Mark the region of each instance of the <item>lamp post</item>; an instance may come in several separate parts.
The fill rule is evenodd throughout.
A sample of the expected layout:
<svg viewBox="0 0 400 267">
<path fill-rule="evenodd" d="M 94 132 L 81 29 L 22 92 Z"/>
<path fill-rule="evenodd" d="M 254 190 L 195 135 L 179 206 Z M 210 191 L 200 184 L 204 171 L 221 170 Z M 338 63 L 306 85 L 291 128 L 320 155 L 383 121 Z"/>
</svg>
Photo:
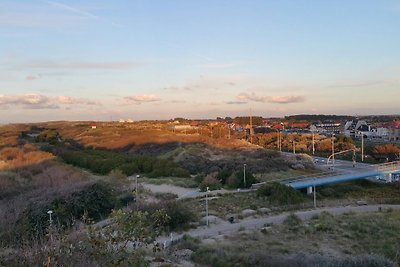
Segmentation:
<svg viewBox="0 0 400 267">
<path fill-rule="evenodd" d="M 316 191 L 315 178 L 314 179 L 314 186 L 313 195 L 314 209 L 316 209 Z"/>
<path fill-rule="evenodd" d="M 282 152 L 282 142 L 283 136 L 281 138 L 281 134 L 279 131 L 279 151 Z M 282 130 L 282 135 L 283 133 L 283 132 L 285 129 L 285 124 L 284 126 L 283 122 L 281 122 Z"/>
<path fill-rule="evenodd" d="M 282 151 L 281 148 L 281 135 L 279 129 L 275 129 L 277 132 L 277 150 Z"/>
<path fill-rule="evenodd" d="M 51 227 L 52 224 L 52 215 L 53 211 L 51 210 L 50 209 L 47 213 L 49 214 L 49 223 Z"/>
<path fill-rule="evenodd" d="M 243 164 L 243 178 L 244 188 L 246 188 L 246 164 Z"/>
<path fill-rule="evenodd" d="M 53 233 L 52 224 L 52 215 L 53 211 L 51 210 L 50 209 L 47 213 L 49 214 L 49 233 L 51 242 L 53 242 L 52 231 Z"/>
<path fill-rule="evenodd" d="M 361 132 L 360 131 L 361 135 L 361 159 L 363 163 L 364 160 L 364 134 Z"/>
<path fill-rule="evenodd" d="M 335 151 L 334 144 L 335 134 L 332 134 L 332 167 L 334 167 L 335 161 L 335 157 L 334 155 Z"/>
<path fill-rule="evenodd" d="M 314 131 L 312 131 L 312 153 L 314 156 L 315 152 L 315 140 Z"/>
<path fill-rule="evenodd" d="M 293 140 L 293 154 L 297 154 L 296 153 L 295 140 Z"/>
<path fill-rule="evenodd" d="M 205 197 L 206 205 L 206 225 L 209 226 L 209 222 L 208 209 L 208 197 L 209 187 L 206 187 L 206 199 Z"/>
<path fill-rule="evenodd" d="M 136 200 L 135 198 L 136 206 L 136 210 L 138 211 L 139 206 L 138 193 L 138 179 L 140 176 L 141 175 L 136 175 L 135 184 L 135 193 L 136 197 L 135 195 Z"/>
</svg>

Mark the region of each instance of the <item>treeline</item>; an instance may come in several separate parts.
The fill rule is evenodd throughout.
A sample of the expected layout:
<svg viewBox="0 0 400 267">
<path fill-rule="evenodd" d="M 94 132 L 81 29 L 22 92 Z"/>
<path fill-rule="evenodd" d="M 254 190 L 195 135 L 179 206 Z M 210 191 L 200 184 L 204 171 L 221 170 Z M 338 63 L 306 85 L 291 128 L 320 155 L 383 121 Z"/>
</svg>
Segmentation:
<svg viewBox="0 0 400 267">
<path fill-rule="evenodd" d="M 351 120 L 355 119 L 355 117 L 346 115 L 325 115 L 321 114 L 317 115 L 303 114 L 299 114 L 301 115 L 297 115 L 285 116 L 286 121 L 287 120 L 307 121 L 313 122 L 322 121 L 340 121 Z"/>
<path fill-rule="evenodd" d="M 235 124 L 244 125 L 250 124 L 250 117 L 248 116 L 244 116 L 246 117 L 235 117 L 233 120 L 233 121 Z M 263 123 L 263 118 L 258 116 L 253 116 L 252 118 L 251 116 L 252 125 L 256 126 L 264 124 Z"/>
<path fill-rule="evenodd" d="M 87 169 L 95 173 L 103 175 L 109 174 L 113 170 L 119 170 L 125 175 L 130 176 L 136 173 L 143 173 L 152 178 L 166 176 L 183 177 L 187 177 L 190 175 L 188 171 L 182 168 L 176 163 L 171 160 L 148 156 L 134 156 L 110 151 L 100 150 L 84 150 L 82 151 L 68 151 L 61 154 L 61 158 L 67 163 L 78 167 Z"/>
</svg>

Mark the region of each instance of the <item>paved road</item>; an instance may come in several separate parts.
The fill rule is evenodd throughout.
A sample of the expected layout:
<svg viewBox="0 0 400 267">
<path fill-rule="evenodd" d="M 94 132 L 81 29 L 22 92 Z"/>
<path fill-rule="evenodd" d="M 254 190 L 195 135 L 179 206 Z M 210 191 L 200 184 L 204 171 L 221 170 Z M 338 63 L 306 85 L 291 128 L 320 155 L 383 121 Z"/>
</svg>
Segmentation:
<svg viewBox="0 0 400 267">
<path fill-rule="evenodd" d="M 243 228 L 247 230 L 252 229 L 260 229 L 266 225 L 271 224 L 281 224 L 290 213 L 284 213 L 284 214 L 260 218 L 248 218 L 236 223 L 223 222 L 219 224 L 214 224 L 209 227 L 203 227 L 191 230 L 188 231 L 182 234 L 172 233 L 172 237 L 163 236 L 158 238 L 156 242 L 169 244 L 172 241 L 180 240 L 185 233 L 193 237 L 208 238 L 214 237 L 218 235 L 234 233 Z M 364 206 L 353 206 L 337 207 L 323 208 L 314 210 L 300 211 L 294 212 L 294 214 L 303 220 L 308 220 L 324 211 L 334 215 L 339 215 L 352 212 L 358 213 L 373 212 L 378 212 L 380 208 L 383 210 L 387 209 L 400 210 L 400 205 L 368 205 Z"/>
</svg>

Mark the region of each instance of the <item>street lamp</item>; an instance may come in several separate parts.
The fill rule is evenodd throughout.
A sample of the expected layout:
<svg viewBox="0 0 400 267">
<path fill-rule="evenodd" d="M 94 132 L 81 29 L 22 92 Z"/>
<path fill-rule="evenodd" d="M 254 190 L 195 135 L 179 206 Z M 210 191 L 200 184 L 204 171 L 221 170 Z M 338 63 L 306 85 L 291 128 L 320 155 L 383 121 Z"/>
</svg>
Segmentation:
<svg viewBox="0 0 400 267">
<path fill-rule="evenodd" d="M 314 156 L 315 152 L 315 140 L 314 131 L 312 131 L 312 153 Z"/>
<path fill-rule="evenodd" d="M 280 143 L 280 133 L 279 129 L 275 129 L 277 132 L 277 150 L 280 150 L 281 152 Z"/>
<path fill-rule="evenodd" d="M 316 209 L 316 191 L 315 178 L 314 179 L 314 186 L 313 195 L 314 209 Z"/>
<path fill-rule="evenodd" d="M 297 154 L 296 153 L 295 140 L 293 140 L 293 154 Z"/>
<path fill-rule="evenodd" d="M 51 227 L 52 224 L 52 215 L 53 211 L 51 210 L 50 209 L 47 213 L 49 214 L 49 223 Z"/>
<path fill-rule="evenodd" d="M 334 167 L 335 161 L 334 153 L 335 153 L 334 141 L 335 139 L 335 134 L 332 134 L 332 167 Z"/>
<path fill-rule="evenodd" d="M 206 225 L 209 226 L 209 222 L 208 207 L 208 197 L 209 187 L 206 187 L 206 199 L 205 197 L 206 205 Z"/>
<path fill-rule="evenodd" d="M 246 164 L 243 164 L 243 178 L 244 188 L 246 188 Z"/>
<path fill-rule="evenodd" d="M 135 201 L 136 203 L 136 210 L 138 211 L 139 206 L 138 197 L 138 179 L 140 176 L 141 175 L 136 175 L 135 184 L 135 193 L 136 197 L 135 195 L 136 201 Z"/>
<path fill-rule="evenodd" d="M 53 211 L 51 210 L 50 209 L 47 213 L 49 214 L 49 233 L 51 242 L 53 242 L 52 231 L 53 233 L 52 224 L 52 215 Z"/>
<path fill-rule="evenodd" d="M 361 134 L 361 159 L 363 163 L 364 160 L 364 135 L 362 131 L 360 131 L 359 134 Z"/>
</svg>

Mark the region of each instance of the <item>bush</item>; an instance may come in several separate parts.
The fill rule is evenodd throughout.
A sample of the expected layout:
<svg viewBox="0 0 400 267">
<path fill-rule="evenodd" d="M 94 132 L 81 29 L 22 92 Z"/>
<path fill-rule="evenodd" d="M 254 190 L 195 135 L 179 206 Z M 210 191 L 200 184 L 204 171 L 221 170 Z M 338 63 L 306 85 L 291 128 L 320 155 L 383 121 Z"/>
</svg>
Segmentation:
<svg viewBox="0 0 400 267">
<path fill-rule="evenodd" d="M 95 221 L 107 217 L 108 215 L 117 203 L 112 189 L 110 185 L 101 182 L 99 183 L 89 184 L 80 190 L 69 195 L 57 198 L 49 203 L 42 202 L 40 203 L 31 203 L 23 213 L 15 228 L 19 235 L 23 236 L 36 235 L 43 235 L 46 233 L 49 223 L 49 217 L 47 213 L 48 209 L 54 211 L 53 216 L 54 223 L 62 227 L 68 227 L 72 225 L 75 219 L 80 219 L 84 214 Z"/>
<path fill-rule="evenodd" d="M 190 235 L 184 234 L 182 238 L 175 244 L 175 247 L 178 249 L 189 249 L 193 251 L 195 251 L 199 249 L 200 247 L 201 241 L 199 238 L 191 237 Z"/>
<path fill-rule="evenodd" d="M 151 214 L 158 210 L 162 210 L 166 212 L 170 219 L 166 223 L 164 226 L 168 231 L 171 231 L 182 228 L 189 228 L 189 223 L 197 220 L 197 215 L 186 205 L 184 203 L 172 200 L 173 201 L 166 201 L 158 203 L 154 203 L 140 206 L 141 211 L 146 211 Z"/>
<path fill-rule="evenodd" d="M 230 176 L 232 175 L 232 172 L 224 169 L 225 170 L 220 171 L 217 176 L 217 179 L 222 183 L 220 184 L 225 184 Z"/>
<path fill-rule="evenodd" d="M 139 172 L 148 174 L 149 177 L 160 177 L 164 176 L 189 177 L 189 172 L 182 168 L 176 163 L 171 160 L 147 156 L 131 156 L 126 154 L 109 151 L 99 150 L 86 150 L 84 151 L 68 151 L 61 154 L 61 156 L 66 163 L 83 168 L 89 169 L 91 171 L 98 174 L 105 175 L 115 169 L 121 170 L 125 175 L 129 176 Z"/>
<path fill-rule="evenodd" d="M 200 185 L 200 190 L 202 191 L 206 191 L 207 189 L 208 186 L 209 188 L 209 190 L 216 190 L 221 189 L 222 186 L 219 180 L 218 181 L 216 177 L 217 175 L 216 173 L 212 173 L 212 174 L 207 175 L 204 179 Z"/>
<path fill-rule="evenodd" d="M 276 182 L 273 183 L 264 185 L 257 190 L 257 196 L 262 197 L 268 197 L 268 198 L 271 203 L 283 205 L 289 205 L 296 204 L 300 203 L 304 201 L 304 197 L 300 192 L 293 188 Z"/>
<path fill-rule="evenodd" d="M 126 176 L 132 176 L 134 174 L 139 172 L 139 169 L 136 163 L 126 163 L 122 165 L 117 168 L 123 172 Z"/>
</svg>

